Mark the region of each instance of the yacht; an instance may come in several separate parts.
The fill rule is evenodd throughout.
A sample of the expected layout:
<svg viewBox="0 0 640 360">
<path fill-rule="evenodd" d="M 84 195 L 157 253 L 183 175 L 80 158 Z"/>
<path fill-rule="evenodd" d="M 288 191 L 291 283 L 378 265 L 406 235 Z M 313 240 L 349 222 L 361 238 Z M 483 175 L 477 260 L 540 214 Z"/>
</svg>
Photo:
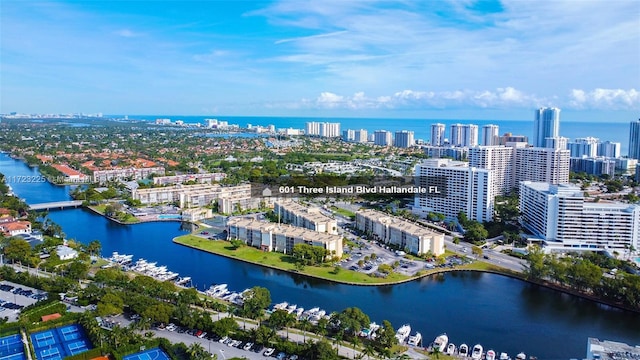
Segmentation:
<svg viewBox="0 0 640 360">
<path fill-rule="evenodd" d="M 475 360 L 479 360 L 482 358 L 483 352 L 483 348 L 480 344 L 476 344 L 473 348 L 471 354 L 471 358 Z"/>
<path fill-rule="evenodd" d="M 499 354 L 499 360 L 511 360 L 511 359 L 507 353 L 503 352 Z"/>
<path fill-rule="evenodd" d="M 458 354 L 462 357 L 467 357 L 469 354 L 469 350 L 468 345 L 465 344 L 461 344 L 459 348 Z"/>
<path fill-rule="evenodd" d="M 281 303 L 275 304 L 273 308 L 274 308 L 274 312 L 276 310 L 283 310 L 287 308 L 288 304 L 287 302 L 283 302 Z"/>
<path fill-rule="evenodd" d="M 295 310 L 295 314 L 297 318 L 300 318 L 302 315 L 304 311 L 304 308 L 303 307 L 299 307 Z"/>
<path fill-rule="evenodd" d="M 486 352 L 486 357 L 485 355 L 486 360 L 495 360 L 496 358 L 496 354 L 494 350 L 491 349 Z"/>
<path fill-rule="evenodd" d="M 418 346 L 420 343 L 422 339 L 422 337 L 420 333 L 418 332 L 416 332 L 416 334 L 412 336 L 409 337 L 408 341 L 408 345 L 413 346 Z"/>
<path fill-rule="evenodd" d="M 440 353 L 444 353 L 446 349 L 448 342 L 448 337 L 446 334 L 442 334 L 435 338 L 433 345 L 434 349 L 437 349 Z"/>
<path fill-rule="evenodd" d="M 451 343 L 449 343 L 447 347 L 446 354 L 451 356 L 455 354 L 456 348 L 455 344 Z"/>
<path fill-rule="evenodd" d="M 397 330 L 396 335 L 395 335 L 397 339 L 399 344 L 403 344 L 409 335 L 410 335 L 411 327 L 409 324 L 405 324 Z"/>
<path fill-rule="evenodd" d="M 526 354 L 525 354 L 522 352 L 520 352 L 520 353 L 516 355 L 516 359 L 521 360 L 526 360 Z"/>
<path fill-rule="evenodd" d="M 285 310 L 290 314 L 296 310 L 297 306 L 298 305 L 292 304 L 288 306 Z"/>
</svg>

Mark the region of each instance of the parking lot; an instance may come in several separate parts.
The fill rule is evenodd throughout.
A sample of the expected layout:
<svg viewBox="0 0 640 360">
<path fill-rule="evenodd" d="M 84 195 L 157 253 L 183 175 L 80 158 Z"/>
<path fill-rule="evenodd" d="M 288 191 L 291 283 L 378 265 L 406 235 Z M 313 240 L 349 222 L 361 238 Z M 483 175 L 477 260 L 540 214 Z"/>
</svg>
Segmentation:
<svg viewBox="0 0 640 360">
<path fill-rule="evenodd" d="M 5 281 L 0 281 L 0 317 L 8 317 L 9 321 L 17 321 L 21 309 L 36 302 L 40 299 L 46 298 L 47 294 L 42 291 Z"/>
</svg>

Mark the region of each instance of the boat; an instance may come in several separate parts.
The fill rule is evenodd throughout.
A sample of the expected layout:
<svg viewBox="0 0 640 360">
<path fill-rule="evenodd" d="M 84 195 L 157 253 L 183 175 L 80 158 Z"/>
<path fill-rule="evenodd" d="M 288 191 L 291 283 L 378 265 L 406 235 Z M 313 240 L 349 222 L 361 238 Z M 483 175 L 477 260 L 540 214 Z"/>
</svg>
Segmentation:
<svg viewBox="0 0 640 360">
<path fill-rule="evenodd" d="M 409 324 L 405 324 L 397 330 L 396 335 L 395 335 L 397 339 L 399 344 L 403 344 L 407 338 L 410 334 L 411 330 L 411 326 Z"/>
<path fill-rule="evenodd" d="M 458 354 L 463 357 L 467 357 L 469 354 L 469 352 L 468 345 L 464 344 L 461 344 L 458 350 Z"/>
<path fill-rule="evenodd" d="M 413 346 L 419 346 L 420 342 L 421 342 L 422 338 L 421 334 L 418 332 L 416 332 L 416 334 L 412 336 L 409 336 L 408 343 L 408 345 Z"/>
<path fill-rule="evenodd" d="M 496 358 L 496 354 L 494 350 L 491 349 L 486 352 L 485 360 L 495 360 Z"/>
<path fill-rule="evenodd" d="M 440 353 L 444 353 L 446 349 L 448 342 L 448 337 L 446 334 L 442 334 L 438 336 L 434 340 L 433 344 L 434 350 L 437 349 Z"/>
<path fill-rule="evenodd" d="M 511 360 L 511 359 L 507 353 L 503 352 L 499 354 L 499 360 Z"/>
<path fill-rule="evenodd" d="M 287 302 L 283 302 L 281 303 L 275 304 L 273 308 L 275 312 L 275 310 L 282 310 L 287 308 L 288 304 Z"/>
<path fill-rule="evenodd" d="M 455 344 L 451 343 L 448 344 L 445 354 L 446 353 L 448 355 L 454 355 L 456 351 L 456 347 Z"/>
<path fill-rule="evenodd" d="M 292 304 L 290 305 L 286 308 L 286 311 L 290 314 L 296 310 L 297 306 L 298 305 Z"/>
<path fill-rule="evenodd" d="M 522 352 L 520 352 L 520 353 L 516 355 L 516 359 L 521 360 L 526 360 L 526 354 Z"/>
<path fill-rule="evenodd" d="M 297 318 L 300 318 L 304 311 L 304 308 L 300 307 L 299 307 L 295 310 L 295 314 Z"/>
<path fill-rule="evenodd" d="M 471 358 L 475 360 L 479 360 L 482 358 L 483 352 L 483 348 L 480 344 L 476 344 L 473 348 L 471 354 Z"/>
</svg>

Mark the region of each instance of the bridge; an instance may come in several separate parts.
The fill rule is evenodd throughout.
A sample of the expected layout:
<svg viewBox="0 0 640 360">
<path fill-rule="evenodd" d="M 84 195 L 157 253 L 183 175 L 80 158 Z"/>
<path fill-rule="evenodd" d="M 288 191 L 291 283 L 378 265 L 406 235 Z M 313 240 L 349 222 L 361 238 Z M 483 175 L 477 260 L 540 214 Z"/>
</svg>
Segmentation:
<svg viewBox="0 0 640 360">
<path fill-rule="evenodd" d="M 71 201 L 64 201 L 52 202 L 33 204 L 29 205 L 30 210 L 46 210 L 57 209 L 74 208 L 78 207 L 82 205 L 83 201 L 77 200 L 73 200 Z"/>
</svg>

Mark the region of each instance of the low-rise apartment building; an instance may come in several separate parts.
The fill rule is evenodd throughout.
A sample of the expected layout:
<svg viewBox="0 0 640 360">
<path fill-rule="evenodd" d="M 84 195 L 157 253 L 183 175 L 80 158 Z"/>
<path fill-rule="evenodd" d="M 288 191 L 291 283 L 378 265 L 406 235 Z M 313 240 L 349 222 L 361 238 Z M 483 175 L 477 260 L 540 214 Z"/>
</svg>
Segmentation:
<svg viewBox="0 0 640 360">
<path fill-rule="evenodd" d="M 338 230 L 337 221 L 326 215 L 322 214 L 321 209 L 317 207 L 308 207 L 291 200 L 282 200 L 274 202 L 274 213 L 280 217 L 281 221 L 296 226 L 323 233 L 338 234 Z"/>
<path fill-rule="evenodd" d="M 286 224 L 279 224 L 261 221 L 250 218 L 233 218 L 228 220 L 227 225 L 227 229 L 228 239 L 237 239 L 241 240 L 250 246 L 258 248 L 264 251 L 273 251 L 282 252 L 288 254 L 292 254 L 294 245 L 303 243 L 324 248 L 329 256 L 343 257 L 342 236 L 318 232 Z"/>
<path fill-rule="evenodd" d="M 112 181 L 131 180 L 141 180 L 146 178 L 153 174 L 161 176 L 165 174 L 165 167 L 145 167 L 141 168 L 131 167 L 126 168 L 93 171 L 93 181 L 97 183 L 102 184 Z"/>
<path fill-rule="evenodd" d="M 398 246 L 403 249 L 407 249 L 410 253 L 417 254 L 431 253 L 436 256 L 444 255 L 444 235 L 433 231 L 425 227 L 418 225 L 407 220 L 378 211 L 369 209 L 356 212 L 356 228 L 361 231 L 376 238 L 381 241 L 390 244 Z"/>
<path fill-rule="evenodd" d="M 235 186 L 223 186 L 215 184 L 206 184 L 184 185 L 179 184 L 171 186 L 152 188 L 130 188 L 132 199 L 140 201 L 143 205 L 165 203 L 176 203 L 179 207 L 184 208 L 200 207 L 209 205 L 221 198 L 229 198 L 233 197 L 244 198 L 251 198 L 251 185 L 247 184 Z"/>
<path fill-rule="evenodd" d="M 228 176 L 224 173 L 202 173 L 200 174 L 185 174 L 169 176 L 162 176 L 154 177 L 153 180 L 154 185 L 169 185 L 180 184 L 188 182 L 206 183 L 219 182 Z"/>
</svg>

